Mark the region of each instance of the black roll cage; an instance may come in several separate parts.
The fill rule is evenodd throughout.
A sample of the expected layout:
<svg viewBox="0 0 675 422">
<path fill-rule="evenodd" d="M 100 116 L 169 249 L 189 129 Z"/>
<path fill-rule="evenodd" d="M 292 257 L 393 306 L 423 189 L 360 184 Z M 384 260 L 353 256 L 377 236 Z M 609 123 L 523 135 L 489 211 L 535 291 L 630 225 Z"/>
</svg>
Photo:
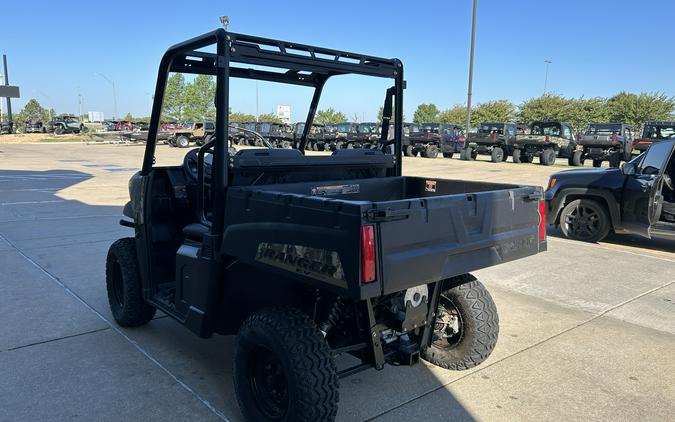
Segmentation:
<svg viewBox="0 0 675 422">
<path fill-rule="evenodd" d="M 229 114 L 218 111 L 229 110 L 229 78 L 233 77 L 283 83 L 315 88 L 298 149 L 304 154 L 307 138 L 312 125 L 324 84 L 331 76 L 351 74 L 395 79 L 394 86 L 387 90 L 384 104 L 381 141 L 387 142 L 389 123 L 394 120 L 394 133 L 395 175 L 401 176 L 401 149 L 403 109 L 403 91 L 405 87 L 402 62 L 397 59 L 387 59 L 371 56 L 229 32 L 223 29 L 218 29 L 174 45 L 166 51 L 160 62 L 143 165 L 140 175 L 148 175 L 152 169 L 165 89 L 169 73 L 203 74 L 216 76 L 216 127 L 213 159 L 214 215 L 211 234 L 221 234 L 224 227 L 224 197 L 227 180 Z M 232 66 L 232 63 L 287 69 L 283 72 Z M 198 50 L 216 44 L 216 54 Z"/>
</svg>

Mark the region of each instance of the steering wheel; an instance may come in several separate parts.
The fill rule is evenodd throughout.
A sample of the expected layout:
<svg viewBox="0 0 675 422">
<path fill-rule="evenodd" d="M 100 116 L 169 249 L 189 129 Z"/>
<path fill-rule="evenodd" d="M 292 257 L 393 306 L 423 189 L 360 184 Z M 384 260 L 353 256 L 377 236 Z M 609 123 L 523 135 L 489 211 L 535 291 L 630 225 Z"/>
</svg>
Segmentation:
<svg viewBox="0 0 675 422">
<path fill-rule="evenodd" d="M 189 179 L 193 181 L 198 181 L 198 158 L 199 148 L 195 148 L 186 153 L 184 158 L 183 165 L 185 172 Z"/>
</svg>

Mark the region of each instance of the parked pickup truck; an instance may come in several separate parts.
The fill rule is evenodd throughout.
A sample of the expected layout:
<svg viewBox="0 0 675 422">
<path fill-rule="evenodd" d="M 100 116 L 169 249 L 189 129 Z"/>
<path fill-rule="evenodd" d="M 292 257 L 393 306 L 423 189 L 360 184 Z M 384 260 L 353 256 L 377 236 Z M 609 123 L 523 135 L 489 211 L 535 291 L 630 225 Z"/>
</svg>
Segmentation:
<svg viewBox="0 0 675 422">
<path fill-rule="evenodd" d="M 592 159 L 593 167 L 600 167 L 603 160 L 608 160 L 610 167 L 618 167 L 621 161 L 630 161 L 632 157 L 633 141 L 632 131 L 627 125 L 618 123 L 594 123 L 589 125 L 586 131 L 579 141 L 579 145 L 581 149 L 574 151 L 572 161 L 577 165 L 582 165 L 586 159 Z"/>
<path fill-rule="evenodd" d="M 135 229 L 132 236 L 115 241 L 109 250 L 106 263 L 106 285 L 113 318 L 122 326 L 139 326 L 150 322 L 158 309 L 201 337 L 235 334 L 232 376 L 239 405 L 246 420 L 327 421 L 335 419 L 339 397 L 339 378 L 370 368 L 382 369 L 385 364 L 415 364 L 420 358 L 443 368 L 461 370 L 476 366 L 488 358 L 498 340 L 499 322 L 496 307 L 487 289 L 468 272 L 533 255 L 547 249 L 543 195 L 540 187 L 424 177 L 402 177 L 401 151 L 404 69 L 400 61 L 217 30 L 170 47 L 161 60 L 142 169 L 129 182 L 130 197 L 121 224 Z M 308 139 L 301 138 L 297 149 L 255 148 L 233 153 L 228 147 L 228 105 L 230 76 L 314 88 L 306 125 L 312 124 L 322 88 L 332 76 L 348 74 L 386 79 L 385 116 L 393 116 L 394 139 L 389 140 L 390 117 L 383 118 L 378 149 L 340 149 L 329 155 L 304 155 Z M 187 153 L 182 166 L 156 166 L 153 159 L 167 76 L 173 72 L 216 75 L 216 132 L 204 145 Z M 337 367 L 335 358 L 343 353 L 355 357 L 358 364 Z"/>
<path fill-rule="evenodd" d="M 496 123 L 484 122 L 479 125 L 477 132 L 468 134 L 468 140 L 469 145 L 462 153 L 462 159 L 469 160 L 475 159 L 477 154 L 490 155 L 493 162 L 499 162 L 506 161 L 509 156 L 512 155 L 514 142 L 517 134 L 518 125 L 511 123 Z"/>
<path fill-rule="evenodd" d="M 564 236 L 571 239 L 592 242 L 600 241 L 612 230 L 617 233 L 630 233 L 648 237 L 656 235 L 675 239 L 675 188 L 673 182 L 675 178 L 675 140 L 660 142 L 652 145 L 648 150 L 619 168 L 573 170 L 556 173 L 551 176 L 545 196 L 547 204 L 547 223 L 560 226 Z"/>
<path fill-rule="evenodd" d="M 576 149 L 576 142 L 570 125 L 566 123 L 555 121 L 535 121 L 530 124 L 530 134 L 517 134 L 513 143 L 513 150 L 512 154 L 514 163 L 518 163 L 522 162 L 531 163 L 534 157 L 538 156 L 541 164 L 547 166 L 554 165 L 557 156 L 567 157 L 570 165 L 579 165 L 573 163 L 574 152 Z"/>
<path fill-rule="evenodd" d="M 642 136 L 634 142 L 634 148 L 639 151 L 643 151 L 650 147 L 654 143 L 667 140 L 675 139 L 675 121 L 649 121 L 644 124 Z"/>
</svg>

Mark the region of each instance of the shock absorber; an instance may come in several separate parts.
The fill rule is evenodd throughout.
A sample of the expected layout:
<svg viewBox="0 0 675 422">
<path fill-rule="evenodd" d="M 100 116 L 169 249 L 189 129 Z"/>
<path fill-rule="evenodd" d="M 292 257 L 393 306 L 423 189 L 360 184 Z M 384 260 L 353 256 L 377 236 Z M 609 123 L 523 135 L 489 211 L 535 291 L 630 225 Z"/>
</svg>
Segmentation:
<svg viewBox="0 0 675 422">
<path fill-rule="evenodd" d="M 322 332 L 325 338 L 330 329 L 331 329 L 339 322 L 341 317 L 345 314 L 344 303 L 340 296 L 336 296 L 331 306 L 325 319 L 319 326 L 320 331 Z"/>
</svg>

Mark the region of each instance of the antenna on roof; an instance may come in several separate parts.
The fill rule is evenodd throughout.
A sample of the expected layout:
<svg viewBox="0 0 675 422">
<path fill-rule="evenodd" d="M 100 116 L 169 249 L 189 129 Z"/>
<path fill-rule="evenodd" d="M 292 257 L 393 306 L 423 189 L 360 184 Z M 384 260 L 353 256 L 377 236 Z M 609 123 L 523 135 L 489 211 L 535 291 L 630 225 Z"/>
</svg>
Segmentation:
<svg viewBox="0 0 675 422">
<path fill-rule="evenodd" d="M 227 31 L 229 22 L 229 16 L 221 16 L 220 19 L 221 24 L 222 24 L 224 29 Z"/>
</svg>

